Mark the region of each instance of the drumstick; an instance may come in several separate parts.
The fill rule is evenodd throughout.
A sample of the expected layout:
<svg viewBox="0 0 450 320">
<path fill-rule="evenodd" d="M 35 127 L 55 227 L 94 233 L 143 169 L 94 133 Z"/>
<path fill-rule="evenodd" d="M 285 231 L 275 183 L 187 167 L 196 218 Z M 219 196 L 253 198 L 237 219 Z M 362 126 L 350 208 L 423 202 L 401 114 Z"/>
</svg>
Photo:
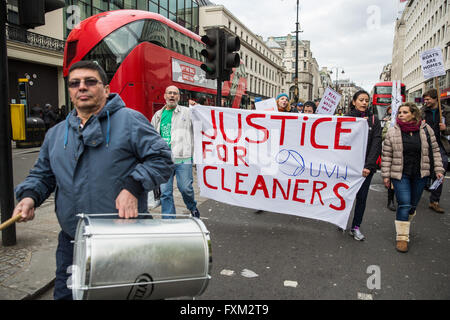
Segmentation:
<svg viewBox="0 0 450 320">
<path fill-rule="evenodd" d="M 2 230 L 6 228 L 12 224 L 18 221 L 19 219 L 20 221 L 21 215 L 19 214 L 9 219 L 0 225 L 0 230 Z"/>
</svg>

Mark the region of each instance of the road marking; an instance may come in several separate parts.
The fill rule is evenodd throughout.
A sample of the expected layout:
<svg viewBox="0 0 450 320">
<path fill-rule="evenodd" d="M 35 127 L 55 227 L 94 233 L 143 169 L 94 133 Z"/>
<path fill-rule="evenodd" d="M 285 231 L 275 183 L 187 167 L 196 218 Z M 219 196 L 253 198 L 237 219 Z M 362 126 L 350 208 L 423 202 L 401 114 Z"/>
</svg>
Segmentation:
<svg viewBox="0 0 450 320">
<path fill-rule="evenodd" d="M 232 270 L 229 270 L 225 269 L 221 271 L 220 274 L 223 275 L 228 276 L 232 276 L 236 273 Z"/>
<path fill-rule="evenodd" d="M 362 293 L 358 292 L 357 295 L 358 299 L 361 300 L 373 300 L 373 295 L 371 294 Z"/>
<path fill-rule="evenodd" d="M 241 275 L 245 277 L 250 278 L 258 277 L 258 274 L 257 274 L 251 270 L 247 269 L 243 269 L 241 273 Z"/>
<path fill-rule="evenodd" d="M 284 286 L 287 287 L 291 287 L 296 288 L 298 286 L 298 282 L 296 281 L 285 280 L 284 282 Z"/>
</svg>

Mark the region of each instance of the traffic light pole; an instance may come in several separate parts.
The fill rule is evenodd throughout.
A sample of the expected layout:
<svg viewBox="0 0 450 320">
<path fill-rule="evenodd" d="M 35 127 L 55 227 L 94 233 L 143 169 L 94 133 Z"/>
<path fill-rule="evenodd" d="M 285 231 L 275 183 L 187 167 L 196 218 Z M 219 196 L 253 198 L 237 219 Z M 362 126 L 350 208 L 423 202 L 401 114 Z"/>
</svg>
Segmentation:
<svg viewBox="0 0 450 320">
<path fill-rule="evenodd" d="M 222 80 L 218 79 L 217 80 L 217 89 L 216 102 L 216 106 L 217 106 L 221 107 L 222 89 Z"/>
<path fill-rule="evenodd" d="M 11 133 L 11 120 L 8 99 L 8 70 L 7 59 L 6 36 L 6 0 L 0 0 L 0 179 L 1 223 L 11 218 L 14 207 L 13 179 L 12 162 Z M 15 224 L 13 224 L 2 231 L 2 242 L 3 246 L 11 246 L 16 244 L 16 233 Z"/>
<path fill-rule="evenodd" d="M 222 107 L 222 84 L 224 60 L 224 56 L 223 43 L 224 35 L 223 30 L 220 30 L 219 35 L 218 44 L 220 48 L 219 53 L 219 75 L 217 81 L 217 89 L 216 102 L 216 106 Z"/>
</svg>

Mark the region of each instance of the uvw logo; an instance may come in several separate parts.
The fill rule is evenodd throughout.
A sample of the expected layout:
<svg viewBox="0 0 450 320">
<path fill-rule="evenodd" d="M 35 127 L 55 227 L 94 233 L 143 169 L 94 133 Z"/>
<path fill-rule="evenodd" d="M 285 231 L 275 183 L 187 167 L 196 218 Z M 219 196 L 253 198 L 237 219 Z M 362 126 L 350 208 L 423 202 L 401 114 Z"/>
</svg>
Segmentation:
<svg viewBox="0 0 450 320">
<path fill-rule="evenodd" d="M 127 300 L 143 300 L 149 298 L 153 290 L 153 285 L 154 284 L 148 283 L 152 281 L 151 277 L 147 274 L 143 274 L 138 276 L 133 286 L 128 295 Z"/>
</svg>

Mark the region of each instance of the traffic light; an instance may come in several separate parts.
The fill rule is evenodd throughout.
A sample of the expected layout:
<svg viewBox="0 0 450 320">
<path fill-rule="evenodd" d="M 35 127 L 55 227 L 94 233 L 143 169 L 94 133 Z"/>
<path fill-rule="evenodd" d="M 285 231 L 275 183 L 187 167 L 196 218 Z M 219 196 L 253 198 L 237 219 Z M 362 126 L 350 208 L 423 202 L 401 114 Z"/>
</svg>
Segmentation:
<svg viewBox="0 0 450 320">
<path fill-rule="evenodd" d="M 206 72 L 206 79 L 218 79 L 220 70 L 220 28 L 214 28 L 206 31 L 206 35 L 201 37 L 201 41 L 206 44 L 206 48 L 201 51 L 201 55 L 205 57 L 205 63 L 201 64 L 201 69 Z"/>
<path fill-rule="evenodd" d="M 221 80 L 228 81 L 232 72 L 232 69 L 240 66 L 240 56 L 236 51 L 240 51 L 240 41 L 239 37 L 229 34 L 225 34 L 223 42 L 223 53 L 224 51 L 223 58 L 224 56 L 223 65 L 223 76 Z"/>
<path fill-rule="evenodd" d="M 65 6 L 65 0 L 18 0 L 18 4 L 19 24 L 27 28 L 33 28 L 39 26 L 45 25 L 45 13 L 61 8 Z"/>
</svg>

